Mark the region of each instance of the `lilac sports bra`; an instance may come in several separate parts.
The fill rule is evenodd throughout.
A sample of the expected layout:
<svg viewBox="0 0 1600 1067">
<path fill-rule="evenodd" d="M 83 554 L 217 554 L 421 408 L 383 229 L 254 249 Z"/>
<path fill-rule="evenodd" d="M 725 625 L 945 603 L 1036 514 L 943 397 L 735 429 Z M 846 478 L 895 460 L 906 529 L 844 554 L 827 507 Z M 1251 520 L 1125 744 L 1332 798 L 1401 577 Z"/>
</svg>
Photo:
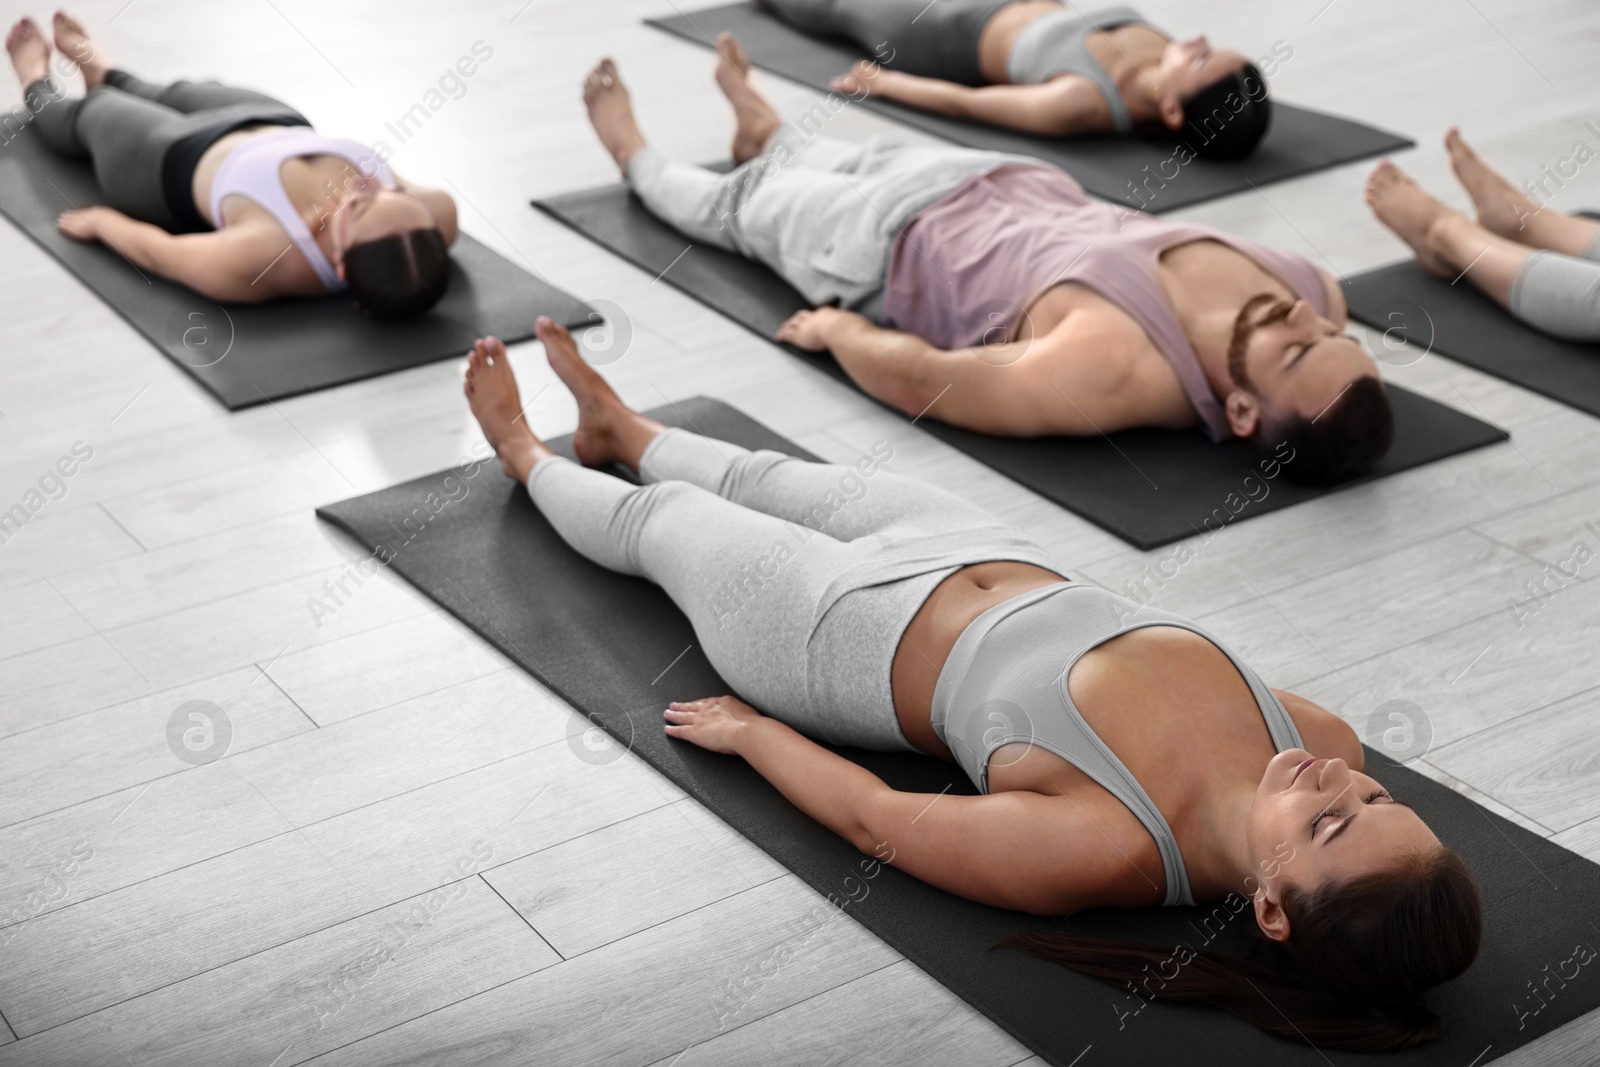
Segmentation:
<svg viewBox="0 0 1600 1067">
<path fill-rule="evenodd" d="M 282 228 L 313 269 L 322 285 L 330 292 L 339 292 L 347 287 L 317 243 L 305 221 L 284 190 L 280 167 L 288 159 L 316 155 L 330 155 L 345 159 L 365 175 L 379 179 L 387 187 L 394 188 L 394 176 L 387 164 L 374 158 L 371 150 L 356 140 L 324 137 L 308 127 L 290 127 L 249 139 L 232 150 L 221 165 L 212 184 L 210 207 L 213 220 L 222 220 L 221 205 L 228 196 L 243 196 L 267 211 Z"/>
</svg>

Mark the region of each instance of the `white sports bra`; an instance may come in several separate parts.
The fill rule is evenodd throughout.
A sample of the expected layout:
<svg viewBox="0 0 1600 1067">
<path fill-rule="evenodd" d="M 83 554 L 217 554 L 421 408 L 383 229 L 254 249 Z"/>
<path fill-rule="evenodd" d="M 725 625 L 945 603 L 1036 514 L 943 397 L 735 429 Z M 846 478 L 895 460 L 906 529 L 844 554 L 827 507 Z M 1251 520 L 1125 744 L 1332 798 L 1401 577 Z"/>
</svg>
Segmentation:
<svg viewBox="0 0 1600 1067">
<path fill-rule="evenodd" d="M 324 137 L 308 127 L 289 127 L 246 140 L 227 155 L 213 180 L 210 202 L 211 217 L 221 221 L 221 205 L 228 196 L 243 196 L 270 213 L 310 265 L 325 289 L 334 293 L 346 288 L 283 187 L 280 168 L 287 159 L 316 155 L 330 155 L 344 159 L 367 175 L 366 166 L 373 167 L 373 176 L 392 189 L 395 177 L 385 162 L 374 159 L 371 149 L 354 140 Z"/>
</svg>

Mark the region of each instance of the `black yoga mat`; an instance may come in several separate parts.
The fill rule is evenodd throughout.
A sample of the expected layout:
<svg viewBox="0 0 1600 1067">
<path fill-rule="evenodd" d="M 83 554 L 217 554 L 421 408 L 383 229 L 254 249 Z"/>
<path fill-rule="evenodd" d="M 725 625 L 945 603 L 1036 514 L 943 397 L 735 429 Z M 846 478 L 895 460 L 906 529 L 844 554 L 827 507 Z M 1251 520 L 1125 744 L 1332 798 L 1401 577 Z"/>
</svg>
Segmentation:
<svg viewBox="0 0 1600 1067">
<path fill-rule="evenodd" d="M 1351 316 L 1377 329 L 1391 332 L 1421 347 L 1593 415 L 1600 416 L 1600 345 L 1570 342 L 1545 334 L 1515 319 L 1465 279 L 1455 283 L 1429 275 L 1413 260 L 1403 261 L 1342 280 Z"/>
<path fill-rule="evenodd" d="M 261 305 L 217 304 L 182 286 L 141 271 L 108 246 L 75 243 L 58 232 L 54 224 L 61 211 L 105 203 L 91 167 L 53 155 L 27 125 L 0 146 L 0 211 L 231 411 L 462 355 L 477 337 L 493 334 L 509 342 L 529 338 L 541 313 L 572 327 L 590 322 L 590 308 L 462 233 L 452 251 L 452 275 L 448 295 L 425 316 L 399 323 L 383 323 L 360 316 L 348 296 L 280 300 Z"/>
<path fill-rule="evenodd" d="M 937 137 L 975 148 L 1031 155 L 1063 168 L 1095 195 L 1154 212 L 1164 212 L 1361 159 L 1415 146 L 1409 139 L 1345 119 L 1275 101 L 1272 125 L 1256 152 L 1247 160 L 1230 163 L 1211 162 L 1174 155 L 1180 139 L 1143 135 L 1132 137 L 1088 136 L 1065 138 L 1036 136 L 932 114 L 868 96 L 863 106 Z M 743 1 L 646 21 L 686 41 L 709 48 L 723 30 L 738 36 L 756 66 L 827 94 L 831 79 L 848 71 L 854 62 L 869 57 L 849 41 L 810 37 Z M 825 108 L 814 117 L 824 124 L 831 109 Z"/>
<path fill-rule="evenodd" d="M 1181 1063 L 1188 1067 L 1236 1067 L 1240 1064 L 1364 1064 L 1378 1061 L 1270 1038 L 1216 1011 L 1153 1003 L 1018 952 L 990 950 L 1010 932 L 1055 930 L 1239 952 L 1249 917 L 1225 906 L 1088 911 L 1068 920 L 1038 918 L 968 902 L 888 867 L 862 867 L 867 857 L 798 810 L 743 762 L 664 737 L 660 712 L 670 702 L 726 693 L 728 688 L 704 657 L 687 620 L 656 585 L 602 569 L 566 547 L 522 490 L 490 462 L 469 477 L 455 469 L 320 509 L 317 514 L 389 559 L 392 568 L 622 742 L 598 753 L 577 733 L 568 739 L 578 757 L 605 761 L 630 748 L 857 920 L 1050 1062 L 1065 1067 L 1093 1045 L 1090 1063 Z M 1574 980 L 1536 1000 L 1528 990 L 1573 956 L 1576 942 L 1600 950 L 1594 902 L 1600 898 L 1600 868 L 1369 749 L 1368 770 L 1427 820 L 1441 839 L 1471 862 L 1486 897 L 1488 937 L 1473 969 L 1430 994 L 1429 1004 L 1448 1021 L 1444 1036 L 1432 1045 L 1384 1057 L 1385 1064 L 1483 1064 L 1600 1005 L 1600 982 Z M 815 457 L 725 404 L 698 397 L 649 412 L 660 421 L 741 444 Z M 930 757 L 837 749 L 902 791 L 974 793 L 961 771 Z M 735 1002 L 719 1008 L 735 1017 L 749 1006 Z M 570 456 L 570 438 L 550 444 Z"/>
<path fill-rule="evenodd" d="M 1141 429 L 1094 437 L 1004 438 L 970 432 L 936 421 L 937 408 L 917 424 L 961 451 L 1140 548 L 1150 549 L 1324 495 L 1330 491 L 1292 484 L 1283 476 L 1265 480 L 1258 453 L 1242 442 L 1214 444 L 1198 430 Z M 691 243 L 653 215 L 620 184 L 533 203 L 586 236 L 769 340 L 786 317 L 807 306 L 802 296 L 770 270 L 734 254 Z M 1391 384 L 1388 389 L 1396 416 L 1396 444 L 1373 471 L 1354 485 L 1506 439 L 1507 433 L 1476 418 Z M 848 384 L 852 384 L 834 359 L 790 348 L 797 356 Z"/>
</svg>

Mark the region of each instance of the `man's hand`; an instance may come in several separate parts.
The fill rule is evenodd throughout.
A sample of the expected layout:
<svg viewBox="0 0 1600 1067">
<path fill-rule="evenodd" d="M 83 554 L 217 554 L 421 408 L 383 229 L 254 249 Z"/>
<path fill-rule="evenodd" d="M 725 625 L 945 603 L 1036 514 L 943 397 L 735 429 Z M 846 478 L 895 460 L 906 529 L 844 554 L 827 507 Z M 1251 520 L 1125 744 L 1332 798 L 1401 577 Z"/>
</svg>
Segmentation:
<svg viewBox="0 0 1600 1067">
<path fill-rule="evenodd" d="M 778 341 L 788 343 L 808 351 L 825 351 L 831 347 L 828 337 L 831 330 L 846 320 L 859 317 L 835 307 L 826 306 L 799 312 L 782 324 L 775 336 Z"/>
<path fill-rule="evenodd" d="M 665 731 L 669 736 L 684 739 L 710 751 L 726 754 L 737 754 L 736 737 L 744 727 L 764 718 L 758 711 L 731 695 L 688 702 L 673 702 L 664 713 Z"/>
<path fill-rule="evenodd" d="M 98 242 L 103 238 L 100 228 L 104 215 L 116 213 L 112 209 L 99 206 L 92 206 L 82 210 L 70 210 L 62 213 L 58 218 L 58 229 L 67 236 L 76 240 L 86 242 Z"/>
</svg>

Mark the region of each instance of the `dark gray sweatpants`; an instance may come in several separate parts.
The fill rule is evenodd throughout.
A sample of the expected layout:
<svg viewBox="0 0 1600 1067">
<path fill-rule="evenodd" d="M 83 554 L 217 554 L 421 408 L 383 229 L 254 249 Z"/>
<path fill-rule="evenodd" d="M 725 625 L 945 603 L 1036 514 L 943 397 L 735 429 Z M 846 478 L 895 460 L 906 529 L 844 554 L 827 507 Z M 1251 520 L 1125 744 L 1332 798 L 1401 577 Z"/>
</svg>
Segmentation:
<svg viewBox="0 0 1600 1067">
<path fill-rule="evenodd" d="M 69 158 L 89 158 L 109 205 L 133 217 L 171 230 L 176 222 L 163 192 L 163 168 L 169 149 L 188 136 L 213 128 L 225 129 L 256 122 L 290 125 L 310 125 L 300 113 L 268 95 L 215 82 L 178 81 L 165 86 L 148 83 L 125 71 L 109 71 L 103 84 L 79 99 L 69 99 L 48 78 L 34 83 L 25 89 L 25 103 L 41 138 L 53 151 Z"/>
</svg>

